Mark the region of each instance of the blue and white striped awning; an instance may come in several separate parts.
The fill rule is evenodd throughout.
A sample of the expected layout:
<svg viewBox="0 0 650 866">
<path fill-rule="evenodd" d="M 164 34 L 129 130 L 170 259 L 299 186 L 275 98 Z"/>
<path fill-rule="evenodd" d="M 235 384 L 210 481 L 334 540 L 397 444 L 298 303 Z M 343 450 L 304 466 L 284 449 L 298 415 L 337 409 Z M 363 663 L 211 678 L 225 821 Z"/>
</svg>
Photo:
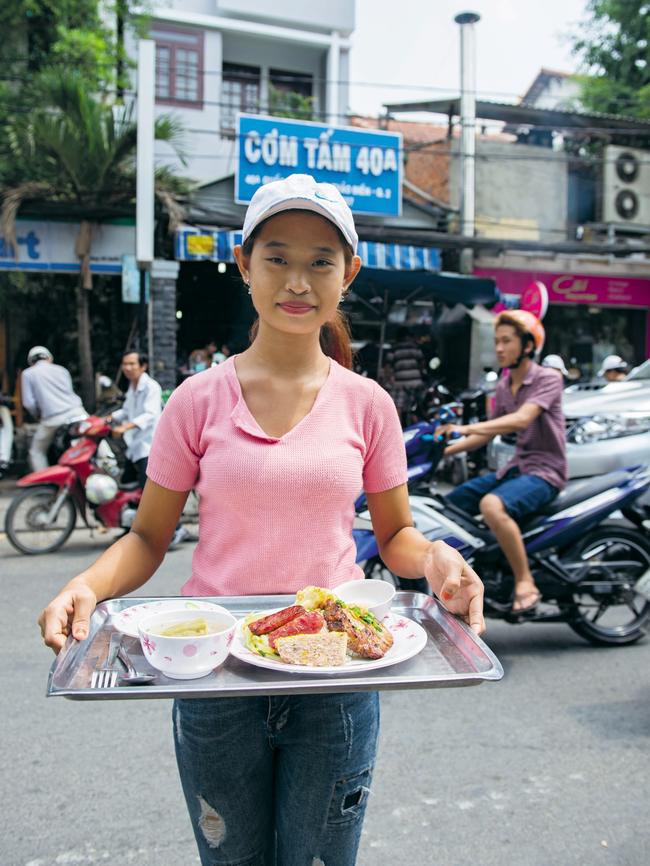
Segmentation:
<svg viewBox="0 0 650 866">
<path fill-rule="evenodd" d="M 357 251 L 365 266 L 378 269 L 439 272 L 441 268 L 440 254 L 438 249 L 408 245 L 368 242 L 361 241 Z M 234 262 L 232 251 L 234 246 L 241 243 L 241 231 L 231 231 L 223 229 L 210 230 L 193 227 L 185 227 L 177 230 L 175 238 L 175 259 L 179 261 L 197 261 Z"/>
</svg>

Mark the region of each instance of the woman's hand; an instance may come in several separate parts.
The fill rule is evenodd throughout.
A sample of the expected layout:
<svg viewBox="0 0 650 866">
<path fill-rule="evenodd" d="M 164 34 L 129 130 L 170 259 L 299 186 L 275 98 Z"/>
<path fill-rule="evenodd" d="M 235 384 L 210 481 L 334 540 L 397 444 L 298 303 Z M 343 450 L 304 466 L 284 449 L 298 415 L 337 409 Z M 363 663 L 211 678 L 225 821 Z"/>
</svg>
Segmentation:
<svg viewBox="0 0 650 866">
<path fill-rule="evenodd" d="M 97 599 L 94 592 L 85 583 L 71 583 L 58 595 L 51 601 L 41 614 L 38 620 L 44 642 L 58 654 L 63 647 L 70 633 L 76 640 L 82 640 L 88 637 L 90 618 L 97 604 Z"/>
<path fill-rule="evenodd" d="M 484 587 L 479 577 L 456 550 L 442 541 L 432 542 L 425 558 L 425 575 L 432 589 L 451 613 L 461 616 L 478 635 L 485 631 L 485 623 L 483 615 L 483 599 Z"/>
</svg>

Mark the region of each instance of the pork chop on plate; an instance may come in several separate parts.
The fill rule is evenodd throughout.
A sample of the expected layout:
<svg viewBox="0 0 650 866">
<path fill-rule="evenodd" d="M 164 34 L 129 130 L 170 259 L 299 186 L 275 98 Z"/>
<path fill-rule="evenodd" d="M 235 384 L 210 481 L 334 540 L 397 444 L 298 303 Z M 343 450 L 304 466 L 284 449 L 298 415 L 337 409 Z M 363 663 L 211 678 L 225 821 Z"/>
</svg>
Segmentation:
<svg viewBox="0 0 650 866">
<path fill-rule="evenodd" d="M 375 625 L 370 625 L 357 616 L 351 609 L 338 601 L 333 601 L 326 605 L 321 611 L 324 617 L 328 630 L 344 632 L 348 637 L 348 649 L 363 658 L 374 659 L 381 659 L 393 644 L 393 637 L 390 631 L 381 623 L 373 618 Z"/>
</svg>

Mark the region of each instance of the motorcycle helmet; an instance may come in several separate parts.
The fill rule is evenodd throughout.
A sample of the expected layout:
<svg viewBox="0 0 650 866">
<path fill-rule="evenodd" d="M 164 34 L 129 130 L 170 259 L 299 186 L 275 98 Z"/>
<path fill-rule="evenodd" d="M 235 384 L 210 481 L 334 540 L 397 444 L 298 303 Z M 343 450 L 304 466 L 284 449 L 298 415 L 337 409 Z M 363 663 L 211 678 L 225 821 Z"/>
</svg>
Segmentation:
<svg viewBox="0 0 650 866">
<path fill-rule="evenodd" d="M 516 363 L 508 367 L 515 370 L 526 357 L 532 359 L 541 352 L 545 341 L 545 330 L 540 320 L 530 312 L 516 309 L 504 311 L 498 314 L 494 321 L 495 330 L 499 325 L 509 325 L 515 328 L 522 341 L 522 351 Z M 529 340 L 533 340 L 534 348 L 532 352 L 527 352 L 525 346 Z"/>
<path fill-rule="evenodd" d="M 33 347 L 29 350 L 27 358 L 28 364 L 30 366 L 41 360 L 53 359 L 52 353 L 44 346 L 38 345 Z"/>
<path fill-rule="evenodd" d="M 118 485 L 115 479 L 106 474 L 94 473 L 87 478 L 85 485 L 85 490 L 86 496 L 89 502 L 95 505 L 99 505 L 107 503 L 114 499 L 118 491 Z"/>
</svg>

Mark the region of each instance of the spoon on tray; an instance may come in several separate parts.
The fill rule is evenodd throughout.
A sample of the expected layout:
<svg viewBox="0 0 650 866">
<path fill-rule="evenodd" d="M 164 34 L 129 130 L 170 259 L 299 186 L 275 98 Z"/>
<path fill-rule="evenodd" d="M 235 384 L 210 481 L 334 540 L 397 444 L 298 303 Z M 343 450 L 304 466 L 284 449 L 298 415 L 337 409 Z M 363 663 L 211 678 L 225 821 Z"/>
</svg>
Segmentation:
<svg viewBox="0 0 650 866">
<path fill-rule="evenodd" d="M 152 683 L 156 679 L 156 675 L 136 671 L 134 666 L 124 647 L 120 644 L 117 655 L 120 660 L 127 669 L 127 673 L 119 676 L 119 683 L 126 685 L 144 685 Z"/>
</svg>

